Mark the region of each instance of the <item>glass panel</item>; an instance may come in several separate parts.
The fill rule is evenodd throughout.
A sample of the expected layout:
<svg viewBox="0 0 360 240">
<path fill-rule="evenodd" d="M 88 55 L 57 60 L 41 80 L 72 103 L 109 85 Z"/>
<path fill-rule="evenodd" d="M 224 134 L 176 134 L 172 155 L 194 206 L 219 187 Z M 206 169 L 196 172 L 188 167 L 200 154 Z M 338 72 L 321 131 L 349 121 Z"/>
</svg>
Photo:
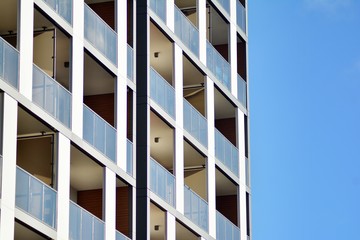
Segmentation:
<svg viewBox="0 0 360 240">
<path fill-rule="evenodd" d="M 245 7 L 241 4 L 239 0 L 237 0 L 236 3 L 236 8 L 237 24 L 240 28 L 242 31 L 246 32 L 246 12 Z"/>
<path fill-rule="evenodd" d="M 217 239 L 221 239 L 238 240 L 240 239 L 240 229 L 235 225 L 219 212 L 217 210 L 216 214 L 217 228 Z"/>
<path fill-rule="evenodd" d="M 81 211 L 76 205 L 71 202 L 70 203 L 70 209 L 69 232 L 69 236 L 70 240 L 77 240 L 81 239 L 81 234 L 80 236 L 81 230 Z"/>
<path fill-rule="evenodd" d="M 166 0 L 150 0 L 150 7 L 157 15 L 162 21 L 166 23 Z"/>
<path fill-rule="evenodd" d="M 91 240 L 93 235 L 93 217 L 88 213 L 84 211 L 82 211 L 81 231 L 81 239 L 83 240 L 87 239 Z"/>
<path fill-rule="evenodd" d="M 173 206 L 175 206 L 175 177 L 169 172 L 161 165 L 153 159 L 151 157 L 150 162 L 150 172 L 151 170 L 150 179 L 150 187 L 151 191 L 158 195 L 161 198 L 168 203 Z"/>
<path fill-rule="evenodd" d="M 199 56 L 199 34 L 198 30 L 192 23 L 182 12 L 176 5 L 174 5 L 175 29 L 175 33 L 188 48 L 197 56 Z"/>
<path fill-rule="evenodd" d="M 188 218 L 194 223 L 206 231 L 208 231 L 208 206 L 206 202 L 194 192 L 187 186 L 185 184 L 184 189 L 184 202 L 185 206 L 184 211 L 184 215 Z"/>
<path fill-rule="evenodd" d="M 237 80 L 238 88 L 238 99 L 245 109 L 246 107 L 247 109 L 247 85 L 245 81 L 240 75 L 237 76 L 238 82 Z"/>
<path fill-rule="evenodd" d="M 130 240 L 130 238 L 129 238 L 123 234 L 118 231 L 116 231 L 116 240 Z"/>
<path fill-rule="evenodd" d="M 95 126 L 94 123 L 94 119 L 95 115 L 85 106 L 83 108 L 83 138 L 89 143 L 93 145 L 94 145 L 94 132 L 93 130 Z"/>
<path fill-rule="evenodd" d="M 155 101 L 158 105 L 174 119 L 175 119 L 175 91 L 173 87 L 158 73 L 152 68 L 150 70 L 150 91 L 151 99 Z"/>
<path fill-rule="evenodd" d="M 106 155 L 111 159 L 115 159 L 116 151 L 116 133 L 113 128 L 109 125 L 106 125 Z"/>
<path fill-rule="evenodd" d="M 4 73 L 2 74 L 4 75 L 3 79 L 17 89 L 18 85 L 18 74 L 19 56 L 18 52 L 13 47 L 8 44 L 3 40 L 4 41 L 3 48 L 3 53 L 4 57 L 3 68 Z"/>
<path fill-rule="evenodd" d="M 4 62 L 3 47 L 4 48 L 3 46 L 4 44 L 2 39 L 0 37 L 0 78 L 2 78 L 3 80 L 4 76 L 4 72 L 3 68 Z"/>
<path fill-rule="evenodd" d="M 131 141 L 127 139 L 127 173 L 131 175 L 132 175 L 133 171 L 133 145 Z"/>
<path fill-rule="evenodd" d="M 72 23 L 72 0 L 43 0 L 43 1 L 63 18 L 71 25 Z"/>
<path fill-rule="evenodd" d="M 133 64 L 134 59 L 133 58 L 133 50 L 128 44 L 127 47 L 127 75 L 128 79 L 132 80 L 133 82 L 134 80 L 133 75 L 134 71 Z"/>
<path fill-rule="evenodd" d="M 43 188 L 42 184 L 38 181 L 32 178 L 30 178 L 30 190 L 29 194 L 30 198 L 29 213 L 39 219 L 42 219 L 42 213 L 43 193 Z"/>
<path fill-rule="evenodd" d="M 105 121 L 103 120 L 97 116 L 95 116 L 95 131 L 94 146 L 100 151 L 104 153 L 105 153 Z"/>
<path fill-rule="evenodd" d="M 44 200 L 43 198 L 44 204 L 44 208 L 43 221 L 49 225 L 51 226 L 55 226 L 56 207 L 56 193 L 51 189 L 45 186 L 44 187 Z"/>
<path fill-rule="evenodd" d="M 100 240 L 104 239 L 104 226 L 103 222 L 99 221 L 99 220 L 94 218 L 94 236 L 93 240 Z"/>
<path fill-rule="evenodd" d="M 26 211 L 28 211 L 29 207 L 29 185 L 30 181 L 29 180 L 29 176 L 24 172 L 17 168 L 16 173 L 16 206 Z"/>
<path fill-rule="evenodd" d="M 214 0 L 214 1 L 219 3 L 224 9 L 224 11 L 225 9 L 227 13 L 230 14 L 230 1 L 228 0 Z M 235 0 L 237 1 L 239 0 Z"/>
<path fill-rule="evenodd" d="M 84 35 L 85 39 L 104 55 L 105 57 L 115 65 L 117 65 L 117 33 L 110 27 L 86 4 L 84 4 Z"/>
</svg>

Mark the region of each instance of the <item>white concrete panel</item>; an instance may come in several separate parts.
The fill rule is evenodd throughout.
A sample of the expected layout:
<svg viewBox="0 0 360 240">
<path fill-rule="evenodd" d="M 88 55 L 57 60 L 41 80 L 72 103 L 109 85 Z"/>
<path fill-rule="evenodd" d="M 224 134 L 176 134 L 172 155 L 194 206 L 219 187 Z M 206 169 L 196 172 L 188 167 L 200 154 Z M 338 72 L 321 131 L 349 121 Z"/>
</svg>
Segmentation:
<svg viewBox="0 0 360 240">
<path fill-rule="evenodd" d="M 30 100 L 32 100 L 32 87 L 33 51 L 33 32 L 34 8 L 34 4 L 32 0 L 27 1 L 19 1 L 18 12 L 18 27 L 19 33 L 18 44 L 20 52 L 19 79 L 19 92 L 21 93 Z"/>
<path fill-rule="evenodd" d="M 175 32 L 174 21 L 175 23 L 174 16 L 174 7 L 175 3 L 174 0 L 167 0 L 166 3 L 167 4 L 166 7 L 166 23 L 170 30 L 173 30 L 171 31 Z"/>
<path fill-rule="evenodd" d="M 208 157 L 206 167 L 207 165 L 207 184 L 208 196 L 209 218 L 209 233 L 212 237 L 216 238 L 216 189 L 215 166 L 215 152 L 214 125 L 215 121 L 214 98 L 214 84 L 212 80 L 207 76 L 205 79 L 206 93 L 205 91 L 206 97 L 206 114 L 208 121 Z"/>
<path fill-rule="evenodd" d="M 166 215 L 165 219 L 166 223 L 166 240 L 176 240 L 176 219 L 171 213 L 167 212 L 165 213 Z"/>
<path fill-rule="evenodd" d="M 244 114 L 238 107 L 236 110 L 236 121 L 237 135 L 237 139 L 239 154 L 239 179 L 241 184 L 246 185 L 246 181 L 245 164 L 245 129 Z"/>
<path fill-rule="evenodd" d="M 229 50 L 230 56 L 231 76 L 231 93 L 235 96 L 237 96 L 237 29 L 235 24 L 231 23 L 230 26 L 230 52 Z"/>
<path fill-rule="evenodd" d="M 84 40 L 83 36 L 84 30 L 84 6 L 82 1 L 73 1 L 73 12 L 76 13 L 76 17 L 73 18 L 73 26 L 72 51 L 72 80 L 71 84 L 72 100 L 72 131 L 81 138 L 83 133 L 83 95 L 84 75 L 83 71 L 84 67 Z"/>
<path fill-rule="evenodd" d="M 116 211 L 114 210 L 116 206 L 116 174 L 106 167 L 104 169 L 104 185 L 103 189 L 104 193 L 103 196 L 105 197 L 104 206 L 104 211 L 103 211 L 105 215 L 104 217 L 105 221 L 105 240 L 115 240 L 116 215 Z"/>
<path fill-rule="evenodd" d="M 57 174 L 58 178 L 57 183 L 57 197 L 58 215 L 57 222 L 62 224 L 58 224 L 57 231 L 57 239 L 65 240 L 68 239 L 69 233 L 69 210 L 70 188 L 70 140 L 60 133 L 58 133 L 57 144 L 58 142 L 58 147 L 57 154 L 58 152 L 57 163 Z"/>
<path fill-rule="evenodd" d="M 175 140 L 175 160 L 174 164 L 176 181 L 176 208 L 180 213 L 184 213 L 184 190 L 183 192 L 184 184 L 184 158 L 183 125 L 183 58 L 182 49 L 174 42 L 174 77 L 175 95 L 176 117 Z"/>
<path fill-rule="evenodd" d="M 117 35 L 118 43 L 117 41 L 118 53 L 118 76 L 119 76 L 123 77 L 125 81 L 127 78 L 127 1 L 116 1 L 116 23 Z"/>
<path fill-rule="evenodd" d="M 206 4 L 206 0 L 197 0 L 197 17 L 198 21 L 199 37 L 199 58 L 201 62 L 205 65 L 206 65 L 206 31 L 207 33 L 206 18 L 207 13 Z"/>
<path fill-rule="evenodd" d="M 241 239 L 247 239 L 247 233 L 246 228 L 247 230 L 246 212 L 246 188 L 244 185 L 240 185 L 239 188 L 239 190 L 240 212 L 239 218 L 240 222 L 241 235 Z"/>
<path fill-rule="evenodd" d="M 16 101 L 4 92 L 3 107 L 3 142 L 3 151 L 2 174 L 2 179 L 1 208 L 0 223 L 1 221 L 0 235 L 0 239 L 14 239 L 14 220 L 15 198 L 16 176 L 16 159 L 17 137 L 17 117 L 18 113 L 17 110 L 18 106 Z"/>
</svg>

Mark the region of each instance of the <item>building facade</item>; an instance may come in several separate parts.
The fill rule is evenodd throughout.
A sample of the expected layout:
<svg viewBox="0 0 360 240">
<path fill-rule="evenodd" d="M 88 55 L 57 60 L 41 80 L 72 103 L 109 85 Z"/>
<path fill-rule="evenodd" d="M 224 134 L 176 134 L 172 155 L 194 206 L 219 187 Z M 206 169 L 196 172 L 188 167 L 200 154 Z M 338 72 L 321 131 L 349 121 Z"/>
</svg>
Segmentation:
<svg viewBox="0 0 360 240">
<path fill-rule="evenodd" d="M 247 0 L 0 0 L 0 239 L 71 239 L 75 240 L 166 239 L 190 240 L 195 239 L 251 240 L 249 128 L 247 45 Z"/>
</svg>

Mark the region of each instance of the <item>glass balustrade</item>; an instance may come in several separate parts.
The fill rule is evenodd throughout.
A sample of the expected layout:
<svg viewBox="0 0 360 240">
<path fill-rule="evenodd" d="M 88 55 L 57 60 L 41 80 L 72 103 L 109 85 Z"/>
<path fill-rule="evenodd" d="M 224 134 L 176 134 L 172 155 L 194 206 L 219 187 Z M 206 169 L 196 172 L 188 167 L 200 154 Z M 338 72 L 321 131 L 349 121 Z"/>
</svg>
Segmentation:
<svg viewBox="0 0 360 240">
<path fill-rule="evenodd" d="M 249 161 L 247 157 L 245 157 L 245 170 L 246 180 L 246 184 L 249 188 L 250 186 L 250 181 L 249 166 Z"/>
<path fill-rule="evenodd" d="M 127 138 L 127 173 L 132 176 L 133 174 L 133 143 L 129 140 Z"/>
<path fill-rule="evenodd" d="M 167 170 L 161 165 L 157 162 L 154 159 L 150 158 L 150 172 L 151 170 L 150 177 L 151 175 L 150 182 L 150 188 L 152 192 L 153 192 L 161 198 L 168 203 L 173 206 L 175 206 L 175 177 Z"/>
<path fill-rule="evenodd" d="M 184 107 L 183 105 L 184 111 L 184 129 L 200 142 L 203 146 L 207 147 L 208 141 L 207 122 L 206 118 L 203 117 L 188 101 L 184 99 Z"/>
<path fill-rule="evenodd" d="M 129 79 L 133 81 L 134 81 L 134 64 L 133 60 L 134 62 L 133 55 L 133 48 L 132 50 L 131 46 L 127 45 L 127 75 L 128 79 Z"/>
<path fill-rule="evenodd" d="M 227 13 L 230 14 L 230 0 L 213 0 L 214 2 L 218 2 L 224 9 L 224 11 L 225 9 Z M 235 0 L 237 1 L 239 0 Z"/>
<path fill-rule="evenodd" d="M 43 0 L 43 2 L 44 2 L 50 7 L 58 14 L 63 18 L 71 25 L 72 25 L 72 0 Z"/>
<path fill-rule="evenodd" d="M 116 157 L 116 130 L 108 123 L 88 107 L 84 103 L 83 110 L 83 139 L 109 158 L 111 160 L 115 163 Z"/>
<path fill-rule="evenodd" d="M 34 64 L 33 67 L 33 85 L 32 98 L 33 102 L 43 109 L 70 129 L 71 115 L 71 93 L 55 80 L 49 76 L 43 71 Z"/>
<path fill-rule="evenodd" d="M 198 226 L 203 229 L 203 230 L 208 231 L 208 205 L 206 201 L 205 201 L 188 187 L 185 184 L 184 189 L 184 208 L 185 206 L 184 212 L 185 216 Z"/>
<path fill-rule="evenodd" d="M 236 240 L 239 240 L 240 238 L 240 229 L 235 225 L 219 212 L 217 210 L 216 215 L 216 239 Z"/>
<path fill-rule="evenodd" d="M 17 89 L 18 89 L 19 64 L 19 52 L 9 44 L 3 39 L 0 36 L 0 78 Z"/>
<path fill-rule="evenodd" d="M 116 231 L 116 240 L 132 240 L 126 236 L 125 235 L 118 231 Z"/>
<path fill-rule="evenodd" d="M 231 80 L 230 69 L 230 65 L 214 47 L 211 43 L 207 41 L 207 66 L 208 68 L 213 74 L 227 89 L 231 90 Z"/>
<path fill-rule="evenodd" d="M 215 157 L 221 162 L 232 172 L 238 177 L 239 175 L 239 162 L 238 149 L 224 136 L 215 128 Z"/>
<path fill-rule="evenodd" d="M 243 78 L 239 75 L 237 75 L 238 95 L 238 99 L 245 109 L 246 107 L 247 109 L 247 84 Z"/>
<path fill-rule="evenodd" d="M 198 30 L 192 23 L 182 12 L 176 5 L 174 5 L 175 29 L 175 33 L 188 48 L 198 57 L 199 55 L 199 34 Z"/>
<path fill-rule="evenodd" d="M 151 99 L 155 101 L 158 105 L 174 119 L 175 119 L 175 91 L 173 87 L 158 73 L 152 68 L 150 70 L 150 93 Z"/>
<path fill-rule="evenodd" d="M 246 12 L 245 7 L 241 4 L 239 0 L 236 0 L 236 12 L 237 24 L 243 32 L 246 32 Z"/>
<path fill-rule="evenodd" d="M 150 7 L 152 11 L 154 11 L 159 18 L 162 19 L 163 22 L 166 23 L 166 0 L 150 0 Z"/>
<path fill-rule="evenodd" d="M 75 203 L 70 200 L 69 229 L 69 240 L 104 240 L 104 222 Z"/>
<path fill-rule="evenodd" d="M 84 13 L 85 17 L 84 22 L 84 36 L 87 41 L 91 44 L 98 50 L 109 60 L 115 65 L 117 65 L 117 33 L 102 20 L 87 4 L 84 4 Z"/>
<path fill-rule="evenodd" d="M 16 207 L 21 209 L 42 222 L 53 228 L 56 228 L 56 219 L 57 199 L 57 195 L 56 191 L 48 186 L 25 171 L 18 166 L 16 169 L 16 194 L 15 203 Z"/>
</svg>

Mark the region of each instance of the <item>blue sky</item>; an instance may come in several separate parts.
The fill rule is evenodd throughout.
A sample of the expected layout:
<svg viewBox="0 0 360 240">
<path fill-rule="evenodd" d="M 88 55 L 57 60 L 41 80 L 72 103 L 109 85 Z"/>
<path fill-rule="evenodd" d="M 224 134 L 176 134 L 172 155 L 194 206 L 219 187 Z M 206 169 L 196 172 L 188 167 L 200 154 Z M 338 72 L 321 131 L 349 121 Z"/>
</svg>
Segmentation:
<svg viewBox="0 0 360 240">
<path fill-rule="evenodd" d="M 249 0 L 249 47 L 250 105 L 252 180 L 252 219 L 254 240 L 360 240 L 360 0 Z"/>
</svg>

